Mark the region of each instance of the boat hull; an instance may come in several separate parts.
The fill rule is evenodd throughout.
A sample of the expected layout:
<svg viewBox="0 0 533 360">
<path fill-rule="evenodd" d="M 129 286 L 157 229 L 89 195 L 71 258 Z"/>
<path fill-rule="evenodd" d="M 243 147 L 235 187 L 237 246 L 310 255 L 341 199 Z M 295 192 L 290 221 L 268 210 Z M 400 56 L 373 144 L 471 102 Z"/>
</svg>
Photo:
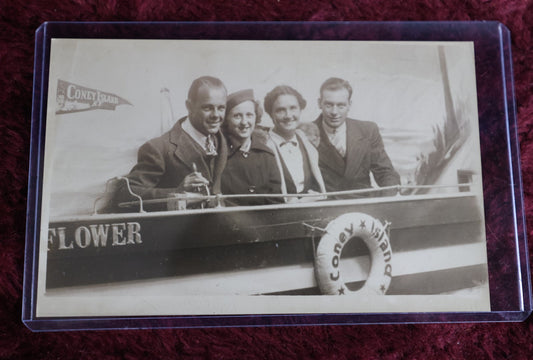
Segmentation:
<svg viewBox="0 0 533 360">
<path fill-rule="evenodd" d="M 476 286 L 486 280 L 486 257 L 482 217 L 478 196 L 469 192 L 455 194 L 399 196 L 383 198 L 325 201 L 302 204 L 290 204 L 149 213 L 108 214 L 73 218 L 53 219 L 50 223 L 46 286 L 48 290 L 66 287 L 128 282 L 132 284 L 145 284 L 151 281 L 172 281 L 176 284 L 182 284 L 184 294 L 320 294 L 314 276 L 314 258 L 316 249 L 325 228 L 333 220 L 346 213 L 363 213 L 390 225 L 390 246 L 392 250 L 392 281 L 386 294 L 442 293 Z M 356 290 L 363 286 L 371 265 L 368 251 L 363 242 L 356 239 L 342 252 L 342 264 L 349 289 Z"/>
</svg>

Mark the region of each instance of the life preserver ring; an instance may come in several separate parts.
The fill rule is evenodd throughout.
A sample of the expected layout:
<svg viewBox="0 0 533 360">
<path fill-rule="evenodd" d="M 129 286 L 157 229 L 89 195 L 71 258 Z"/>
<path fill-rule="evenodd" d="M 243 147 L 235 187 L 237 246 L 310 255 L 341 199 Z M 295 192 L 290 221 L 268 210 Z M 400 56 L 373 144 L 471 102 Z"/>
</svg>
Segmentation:
<svg viewBox="0 0 533 360">
<path fill-rule="evenodd" d="M 388 235 L 386 229 L 380 221 L 364 213 L 348 213 L 338 217 L 328 224 L 317 248 L 315 262 L 315 271 L 318 284 L 322 294 L 333 295 L 343 295 L 352 293 L 365 294 L 384 295 L 388 289 L 392 278 L 392 252 Z M 368 278 L 364 286 L 356 291 L 350 291 L 346 286 L 341 275 L 340 264 L 341 253 L 346 244 L 355 237 L 362 239 L 370 251 L 371 265 Z"/>
</svg>

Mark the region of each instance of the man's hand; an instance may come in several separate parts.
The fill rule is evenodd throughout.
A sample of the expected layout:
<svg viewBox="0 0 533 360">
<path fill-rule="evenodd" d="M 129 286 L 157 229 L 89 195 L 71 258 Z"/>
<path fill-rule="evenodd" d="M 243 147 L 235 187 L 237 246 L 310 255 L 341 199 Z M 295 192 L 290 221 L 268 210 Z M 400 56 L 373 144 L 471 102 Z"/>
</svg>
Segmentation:
<svg viewBox="0 0 533 360">
<path fill-rule="evenodd" d="M 199 192 L 204 186 L 209 185 L 209 181 L 203 177 L 200 172 L 192 172 L 186 176 L 178 188 L 181 191 Z"/>
</svg>

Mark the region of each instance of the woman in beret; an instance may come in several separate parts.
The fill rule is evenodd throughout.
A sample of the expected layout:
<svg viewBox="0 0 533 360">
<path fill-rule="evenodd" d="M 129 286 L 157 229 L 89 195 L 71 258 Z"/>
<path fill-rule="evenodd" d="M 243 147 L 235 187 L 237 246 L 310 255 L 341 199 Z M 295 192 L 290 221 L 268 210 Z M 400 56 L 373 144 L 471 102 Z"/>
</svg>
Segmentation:
<svg viewBox="0 0 533 360">
<path fill-rule="evenodd" d="M 255 100 L 253 90 L 245 89 L 228 95 L 226 107 L 226 113 L 224 125 L 224 133 L 227 137 L 229 150 L 227 163 L 221 179 L 221 186 L 222 194 L 281 194 L 281 179 L 273 149 L 266 145 L 265 140 L 254 134 L 255 125 L 260 122 L 262 111 L 259 102 Z M 262 197 L 245 197 L 226 200 L 226 205 L 255 205 L 276 203 L 284 200 L 280 197 L 276 198 Z"/>
</svg>

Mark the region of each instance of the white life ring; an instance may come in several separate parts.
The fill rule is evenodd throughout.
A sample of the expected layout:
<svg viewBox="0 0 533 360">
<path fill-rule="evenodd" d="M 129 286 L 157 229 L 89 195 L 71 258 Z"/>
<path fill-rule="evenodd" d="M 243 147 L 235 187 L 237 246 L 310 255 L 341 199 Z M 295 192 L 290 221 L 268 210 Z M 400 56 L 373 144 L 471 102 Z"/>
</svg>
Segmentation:
<svg viewBox="0 0 533 360">
<path fill-rule="evenodd" d="M 353 293 L 362 294 L 384 295 L 388 289 L 392 278 L 392 252 L 388 235 L 386 229 L 380 221 L 364 213 L 348 213 L 338 217 L 328 224 L 317 248 L 315 262 L 315 271 L 318 284 L 322 294 L 333 295 L 341 295 Z M 349 290 L 344 283 L 340 268 L 340 260 L 343 247 L 354 237 L 363 239 L 369 250 L 371 259 L 371 267 L 365 285 L 359 290 L 354 292 Z"/>
</svg>

